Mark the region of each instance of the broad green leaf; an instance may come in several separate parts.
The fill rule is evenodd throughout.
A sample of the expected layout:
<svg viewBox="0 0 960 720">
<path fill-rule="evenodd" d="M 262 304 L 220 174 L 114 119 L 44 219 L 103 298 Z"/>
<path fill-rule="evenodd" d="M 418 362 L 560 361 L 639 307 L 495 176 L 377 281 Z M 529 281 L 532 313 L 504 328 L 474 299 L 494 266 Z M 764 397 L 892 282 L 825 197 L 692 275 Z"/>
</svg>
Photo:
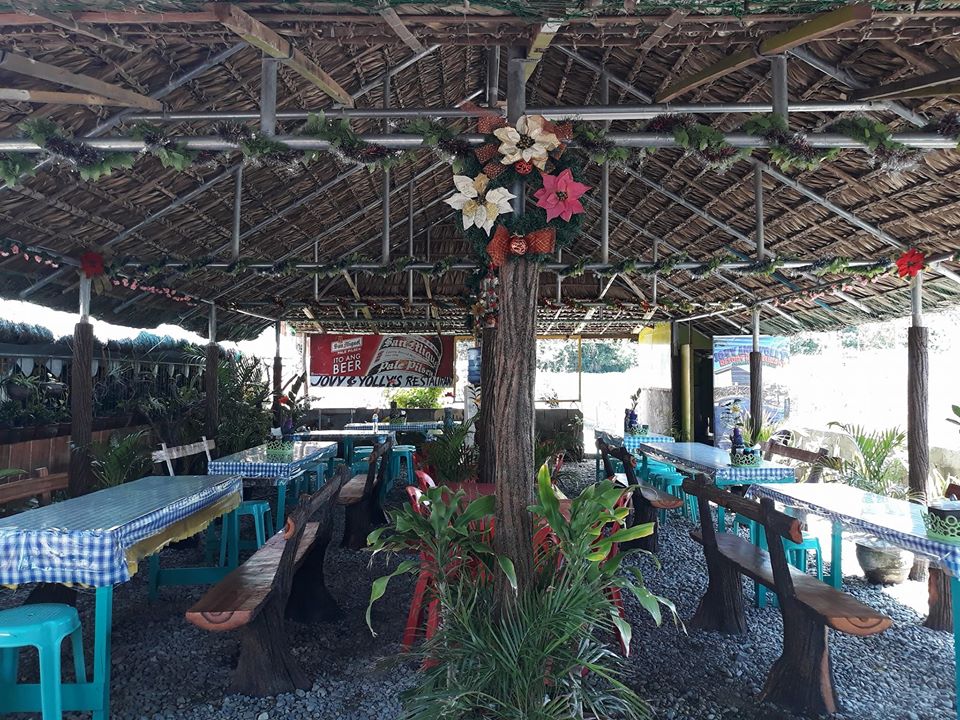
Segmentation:
<svg viewBox="0 0 960 720">
<path fill-rule="evenodd" d="M 516 573 L 514 565 L 512 561 L 509 557 L 498 555 L 497 558 L 498 563 L 508 580 L 515 593 L 518 589 L 518 585 Z"/>
<path fill-rule="evenodd" d="M 615 607 L 611 605 L 611 614 L 613 623 L 617 628 L 622 638 L 625 647 L 627 651 L 627 656 L 629 656 L 629 652 L 632 636 L 632 626 L 625 619 L 620 616 Z"/>
<path fill-rule="evenodd" d="M 372 635 L 377 636 L 372 627 L 371 614 L 373 604 L 378 600 L 384 596 L 389 582 L 393 577 L 410 572 L 419 566 L 419 561 L 408 560 L 400 563 L 396 569 L 388 575 L 375 579 L 371 587 L 370 599 L 368 605 L 365 615 L 367 624 L 371 631 Z"/>
<path fill-rule="evenodd" d="M 655 523 L 651 522 L 636 525 L 628 528 L 624 528 L 613 533 L 607 538 L 609 542 L 616 543 L 627 542 L 638 539 L 651 536 L 654 532 L 655 528 Z"/>
<path fill-rule="evenodd" d="M 659 598 L 644 587 L 640 586 L 633 586 L 632 590 L 643 608 L 650 614 L 658 627 L 662 622 L 662 615 L 659 604 Z"/>
<path fill-rule="evenodd" d="M 486 495 L 476 499 L 470 503 L 457 520 L 458 525 L 465 525 L 485 517 L 493 514 L 495 506 L 495 495 Z"/>
</svg>

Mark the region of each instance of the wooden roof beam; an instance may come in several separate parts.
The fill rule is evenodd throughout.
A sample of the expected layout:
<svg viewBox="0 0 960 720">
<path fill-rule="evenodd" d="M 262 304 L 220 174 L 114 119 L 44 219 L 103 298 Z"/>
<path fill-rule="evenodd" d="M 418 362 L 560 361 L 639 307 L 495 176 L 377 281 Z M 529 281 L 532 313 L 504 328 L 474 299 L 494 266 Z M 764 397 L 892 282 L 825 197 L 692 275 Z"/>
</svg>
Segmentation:
<svg viewBox="0 0 960 720">
<path fill-rule="evenodd" d="M 75 88 L 118 101 L 129 106 L 154 111 L 161 111 L 164 105 L 157 100 L 89 76 L 70 72 L 62 68 L 7 51 L 3 49 L 0 53 L 0 69 L 62 85 Z"/>
<path fill-rule="evenodd" d="M 656 98 L 656 102 L 667 102 L 695 88 L 718 79 L 757 62 L 768 56 L 778 55 L 811 41 L 834 34 L 838 31 L 864 22 L 872 18 L 872 6 L 864 4 L 852 4 L 829 12 L 818 14 L 810 20 L 759 42 L 756 47 L 734 53 L 698 72 L 681 78 L 663 90 Z"/>
<path fill-rule="evenodd" d="M 540 26 L 537 30 L 528 49 L 527 57 L 524 66 L 524 75 L 527 82 L 531 78 L 537 66 L 545 54 L 551 43 L 563 24 L 563 20 L 555 20 L 551 19 Z"/>
<path fill-rule="evenodd" d="M 67 30 L 77 34 L 92 38 L 109 45 L 115 46 L 134 53 L 140 52 L 140 47 L 124 40 L 114 33 L 105 31 L 84 23 L 78 22 L 75 18 L 45 10 L 38 10 L 31 8 L 24 8 L 24 12 L 44 22 Z"/>
<path fill-rule="evenodd" d="M 4 101 L 49 104 L 95 106 L 109 106 L 134 107 L 131 103 L 93 94 L 13 88 L 0 88 L 0 100 Z"/>
<path fill-rule="evenodd" d="M 960 67 L 955 67 L 923 75 L 914 77 L 901 81 L 858 90 L 851 95 L 854 100 L 876 100 L 900 98 L 928 97 L 932 96 L 953 94 L 960 83 Z"/>
<path fill-rule="evenodd" d="M 425 50 L 424 46 L 407 27 L 397 13 L 392 7 L 385 7 L 378 12 L 389 26 L 406 45 L 415 52 L 419 53 Z"/>
<path fill-rule="evenodd" d="M 267 55 L 276 58 L 316 86 L 344 107 L 354 107 L 353 97 L 318 65 L 283 37 L 239 8 L 229 3 L 212 3 L 205 6 L 207 10 L 212 11 L 222 25 Z"/>
</svg>

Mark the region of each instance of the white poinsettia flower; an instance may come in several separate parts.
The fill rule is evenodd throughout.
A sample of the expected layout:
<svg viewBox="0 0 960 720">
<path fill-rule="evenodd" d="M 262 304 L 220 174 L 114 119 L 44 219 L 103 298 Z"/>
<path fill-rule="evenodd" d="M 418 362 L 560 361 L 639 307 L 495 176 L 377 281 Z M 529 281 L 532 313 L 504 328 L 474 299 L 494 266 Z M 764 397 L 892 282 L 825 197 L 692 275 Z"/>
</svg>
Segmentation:
<svg viewBox="0 0 960 720">
<path fill-rule="evenodd" d="M 459 192 L 444 200 L 451 207 L 462 212 L 462 222 L 465 230 L 473 226 L 482 229 L 489 235 L 497 217 L 512 210 L 509 200 L 516 197 L 504 188 L 495 188 L 487 192 L 489 177 L 482 173 L 476 178 L 460 175 L 454 176 L 454 184 Z"/>
<path fill-rule="evenodd" d="M 560 143 L 555 134 L 545 129 L 545 119 L 538 115 L 520 117 L 515 127 L 506 127 L 495 130 L 494 134 L 501 142 L 499 149 L 504 164 L 512 164 L 522 160 L 533 164 L 540 169 L 544 168 L 547 158 L 547 153 L 559 147 Z"/>
</svg>

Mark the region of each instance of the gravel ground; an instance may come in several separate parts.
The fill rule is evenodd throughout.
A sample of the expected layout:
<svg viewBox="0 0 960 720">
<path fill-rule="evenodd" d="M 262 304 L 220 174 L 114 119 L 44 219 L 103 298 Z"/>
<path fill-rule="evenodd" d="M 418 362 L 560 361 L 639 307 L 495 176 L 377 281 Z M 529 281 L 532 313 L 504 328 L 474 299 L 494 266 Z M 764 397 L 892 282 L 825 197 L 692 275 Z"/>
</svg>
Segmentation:
<svg viewBox="0 0 960 720">
<path fill-rule="evenodd" d="M 206 634 L 184 620 L 183 613 L 202 593 L 202 588 L 163 588 L 158 603 L 148 602 L 143 574 L 116 588 L 113 640 L 112 718 L 127 720 L 268 720 L 279 718 L 329 720 L 392 720 L 400 716 L 399 694 L 416 683 L 416 663 L 400 655 L 400 644 L 413 578 L 396 578 L 373 614 L 376 638 L 367 630 L 363 616 L 372 580 L 384 573 L 386 566 L 380 559 L 370 568 L 367 554 L 331 547 L 327 557 L 327 585 L 344 610 L 342 620 L 313 627 L 290 623 L 288 629 L 294 651 L 316 683 L 310 690 L 264 699 L 225 695 L 238 646 L 236 633 Z M 795 716 L 756 701 L 765 676 L 782 649 L 782 625 L 778 609 L 747 608 L 750 635 L 737 638 L 694 630 L 688 634 L 668 623 L 658 629 L 628 596 L 628 612 L 634 626 L 633 654 L 628 662 L 628 682 L 650 701 L 658 717 L 679 720 L 793 720 Z M 837 689 L 843 708 L 837 720 L 945 720 L 953 715 L 953 637 L 921 628 L 922 616 L 884 590 L 847 576 L 844 589 L 895 619 L 893 627 L 877 636 L 862 639 L 830 632 Z M 659 572 L 648 559 L 640 563 L 650 589 L 674 600 L 682 618 L 690 618 L 707 582 L 702 549 L 688 538 L 689 522 L 673 516 L 662 532 Z M 582 463 L 560 483 L 569 496 L 593 479 L 593 460 Z M 197 550 L 165 550 L 164 565 L 197 563 Z M 86 633 L 92 632 L 93 594 L 82 592 L 79 605 Z M 27 588 L 0 594 L 0 608 L 17 604 L 27 595 Z M 36 660 L 23 656 L 20 666 L 33 674 Z M 65 718 L 89 717 L 67 713 Z M 744 590 L 752 598 L 752 584 Z"/>
</svg>

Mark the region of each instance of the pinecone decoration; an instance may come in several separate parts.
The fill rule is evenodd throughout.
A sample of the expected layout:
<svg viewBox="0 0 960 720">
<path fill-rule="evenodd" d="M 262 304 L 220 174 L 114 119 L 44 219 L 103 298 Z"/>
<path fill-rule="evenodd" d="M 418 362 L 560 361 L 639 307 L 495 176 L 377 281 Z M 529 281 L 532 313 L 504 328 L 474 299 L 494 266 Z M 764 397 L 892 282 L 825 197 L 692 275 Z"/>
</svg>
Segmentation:
<svg viewBox="0 0 960 720">
<path fill-rule="evenodd" d="M 944 115 L 937 124 L 937 131 L 940 135 L 960 141 L 960 113 L 956 112 L 951 112 Z"/>
</svg>

